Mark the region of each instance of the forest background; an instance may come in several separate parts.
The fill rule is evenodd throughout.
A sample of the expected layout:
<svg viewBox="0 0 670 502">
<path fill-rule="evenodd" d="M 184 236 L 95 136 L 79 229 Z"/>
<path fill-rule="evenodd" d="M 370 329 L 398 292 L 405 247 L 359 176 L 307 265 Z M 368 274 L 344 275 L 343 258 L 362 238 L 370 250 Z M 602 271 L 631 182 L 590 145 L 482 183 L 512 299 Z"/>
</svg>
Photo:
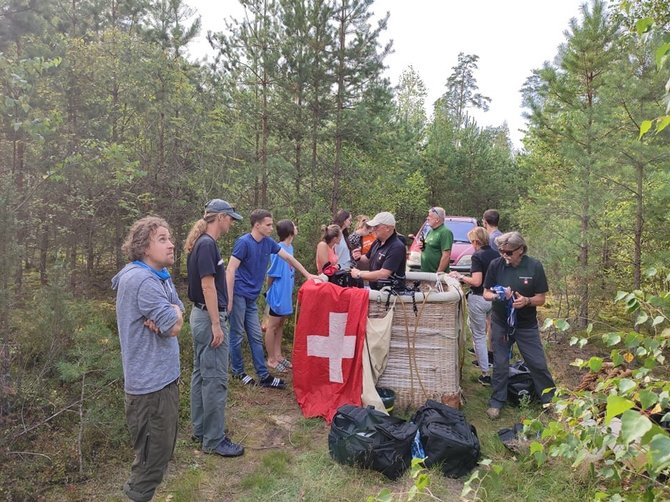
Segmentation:
<svg viewBox="0 0 670 502">
<path fill-rule="evenodd" d="M 146 214 L 158 214 L 169 220 L 177 248 L 173 275 L 178 282 L 184 275 L 183 239 L 209 198 L 226 198 L 245 216 L 256 207 L 271 209 L 276 219 L 293 218 L 301 232 L 295 244 L 299 260 L 311 265 L 320 228 L 338 208 L 371 215 L 383 209 L 394 213 L 404 234 L 417 230 L 431 204 L 445 207 L 449 214 L 478 216 L 493 206 L 503 214 L 502 228 L 520 230 L 548 273 L 555 313 L 577 329 L 608 321 L 608 305 L 617 292 L 664 287 L 663 274 L 643 274 L 648 268 L 667 272 L 670 187 L 668 130 L 639 135 L 643 121 L 667 115 L 666 72 L 657 55 L 670 26 L 670 6 L 662 0 L 586 4 L 566 29 L 565 43 L 528 77 L 522 92 L 530 123 L 521 152 L 513 148 L 506 127 L 480 127 L 467 111 L 488 106 L 476 83 L 477 55 L 461 53 L 429 118 L 425 111 L 426 90 L 420 76 L 409 67 L 394 86 L 383 77 L 384 61 L 392 47 L 378 42 L 388 19 L 373 17 L 374 0 L 241 0 L 246 16 L 208 37 L 219 56 L 212 63 L 193 63 L 183 55 L 200 28 L 185 0 L 0 0 L 0 121 L 0 418 L 6 445 L 23 437 L 66 407 L 80 411 L 77 446 L 48 479 L 72 479 L 104 445 L 123 444 L 123 420 L 112 414 L 122 389 L 109 278 L 125 263 L 119 247 L 131 222 Z M 653 19 L 655 29 L 639 38 L 634 32 L 640 18 Z M 234 237 L 246 231 L 244 222 L 220 243 L 228 255 Z"/>
</svg>

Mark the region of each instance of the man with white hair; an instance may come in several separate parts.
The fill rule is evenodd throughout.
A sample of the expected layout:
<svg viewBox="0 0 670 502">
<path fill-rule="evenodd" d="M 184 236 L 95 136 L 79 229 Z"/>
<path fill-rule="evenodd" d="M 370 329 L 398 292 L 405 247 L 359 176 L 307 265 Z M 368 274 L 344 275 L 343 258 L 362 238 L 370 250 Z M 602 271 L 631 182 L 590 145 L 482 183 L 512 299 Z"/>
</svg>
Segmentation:
<svg viewBox="0 0 670 502">
<path fill-rule="evenodd" d="M 399 237 L 395 229 L 396 223 L 394 216 L 389 212 L 380 212 L 372 219 L 367 222 L 368 226 L 372 227 L 376 236 L 376 240 L 367 254 L 363 255 L 357 250 L 353 253 L 354 259 L 358 262 L 358 266 L 351 269 L 351 274 L 354 279 L 369 281 L 371 289 L 379 289 L 383 286 L 383 282 L 391 280 L 404 281 L 406 264 L 406 246 Z M 362 271 L 361 268 L 368 268 Z"/>
<path fill-rule="evenodd" d="M 548 366 L 538 328 L 537 307 L 544 306 L 548 285 L 542 264 L 537 260 L 527 255 L 528 248 L 524 239 L 518 232 L 508 232 L 497 237 L 496 241 L 500 255 L 490 263 L 484 281 L 483 298 L 492 302 L 491 338 L 494 355 L 494 367 L 492 381 L 492 394 L 486 414 L 492 419 L 498 419 L 501 409 L 506 404 L 509 373 L 509 355 L 512 344 L 516 344 L 530 372 L 536 391 L 542 403 L 549 403 L 554 395 L 555 385 Z"/>
<path fill-rule="evenodd" d="M 429 209 L 426 221 L 431 229 L 428 234 L 424 236 L 421 257 L 421 272 L 450 272 L 449 266 L 451 249 L 453 244 L 453 232 L 445 226 L 445 212 L 443 208 L 439 207 L 433 207 Z"/>
</svg>

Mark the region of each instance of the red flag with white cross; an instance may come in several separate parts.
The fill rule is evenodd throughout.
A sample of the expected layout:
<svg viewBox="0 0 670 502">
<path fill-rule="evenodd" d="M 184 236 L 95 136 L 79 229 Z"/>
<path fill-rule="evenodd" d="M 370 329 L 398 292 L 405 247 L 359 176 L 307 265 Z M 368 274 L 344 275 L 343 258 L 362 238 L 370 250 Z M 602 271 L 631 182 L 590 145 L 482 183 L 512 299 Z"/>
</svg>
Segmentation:
<svg viewBox="0 0 670 502">
<path fill-rule="evenodd" d="M 330 283 L 317 283 L 308 280 L 298 291 L 299 314 L 294 336 L 293 359 L 293 381 L 295 395 L 305 417 L 322 416 L 330 423 L 338 407 L 345 404 L 361 405 L 362 379 L 362 354 L 366 330 L 369 296 L 367 289 L 353 288 L 343 288 Z"/>
</svg>

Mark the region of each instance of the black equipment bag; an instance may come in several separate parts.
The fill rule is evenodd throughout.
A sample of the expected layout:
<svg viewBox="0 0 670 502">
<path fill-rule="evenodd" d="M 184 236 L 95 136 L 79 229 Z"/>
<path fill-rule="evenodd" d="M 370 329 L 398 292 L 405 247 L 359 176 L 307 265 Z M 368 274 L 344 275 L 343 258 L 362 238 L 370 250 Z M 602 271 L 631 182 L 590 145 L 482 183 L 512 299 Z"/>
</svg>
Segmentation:
<svg viewBox="0 0 670 502">
<path fill-rule="evenodd" d="M 426 467 L 441 465 L 441 470 L 445 476 L 453 478 L 460 477 L 468 473 L 476 466 L 480 456 L 480 445 L 476 429 L 466 421 L 465 416 L 461 411 L 433 400 L 428 400 L 415 414 L 413 420 L 418 425 L 421 442 L 427 458 L 425 462 Z"/>
<path fill-rule="evenodd" d="M 508 402 L 513 405 L 519 405 L 522 399 L 526 398 L 531 402 L 539 400 L 538 398 L 531 375 L 524 361 L 518 361 L 509 366 L 508 392 Z"/>
<path fill-rule="evenodd" d="M 338 270 L 328 277 L 328 281 L 342 287 L 350 287 L 354 286 L 355 280 L 351 276 L 349 271 Z"/>
<path fill-rule="evenodd" d="M 392 480 L 397 479 L 411 464 L 411 446 L 417 430 L 416 425 L 396 417 L 390 416 L 376 410 L 371 406 L 364 408 L 351 405 L 342 405 L 337 411 L 333 419 L 328 438 L 329 451 L 333 459 L 339 463 L 371 469 L 380 472 Z"/>
</svg>

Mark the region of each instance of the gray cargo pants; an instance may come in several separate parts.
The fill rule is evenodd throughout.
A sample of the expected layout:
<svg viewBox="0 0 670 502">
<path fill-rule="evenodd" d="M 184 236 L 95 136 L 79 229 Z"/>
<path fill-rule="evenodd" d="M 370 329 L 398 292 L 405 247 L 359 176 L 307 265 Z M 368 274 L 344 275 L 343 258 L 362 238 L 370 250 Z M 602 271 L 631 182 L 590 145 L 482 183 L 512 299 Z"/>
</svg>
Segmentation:
<svg viewBox="0 0 670 502">
<path fill-rule="evenodd" d="M 494 366 L 492 378 L 492 395 L 488 406 L 495 408 L 502 408 L 507 400 L 507 393 L 509 374 L 509 357 L 512 341 L 516 342 L 519 350 L 529 370 L 534 383 L 535 389 L 542 403 L 550 402 L 554 394 L 553 390 L 543 394 L 544 389 L 554 388 L 555 384 L 548 368 L 544 351 L 537 326 L 530 328 L 514 328 L 514 341 L 507 336 L 509 328 L 505 325 L 501 325 L 492 320 L 491 325 L 491 331 L 494 356 Z"/>
<path fill-rule="evenodd" d="M 224 334 L 223 343 L 216 348 L 211 347 L 212 336 L 211 322 L 207 312 L 194 307 L 190 316 L 190 322 L 193 341 L 193 369 L 191 381 L 191 412 L 192 430 L 194 435 L 203 437 L 203 450 L 212 451 L 218 446 L 225 436 L 225 408 L 227 399 L 228 383 L 229 343 L 227 321 L 227 314 L 219 311 L 219 321 Z"/>
</svg>

